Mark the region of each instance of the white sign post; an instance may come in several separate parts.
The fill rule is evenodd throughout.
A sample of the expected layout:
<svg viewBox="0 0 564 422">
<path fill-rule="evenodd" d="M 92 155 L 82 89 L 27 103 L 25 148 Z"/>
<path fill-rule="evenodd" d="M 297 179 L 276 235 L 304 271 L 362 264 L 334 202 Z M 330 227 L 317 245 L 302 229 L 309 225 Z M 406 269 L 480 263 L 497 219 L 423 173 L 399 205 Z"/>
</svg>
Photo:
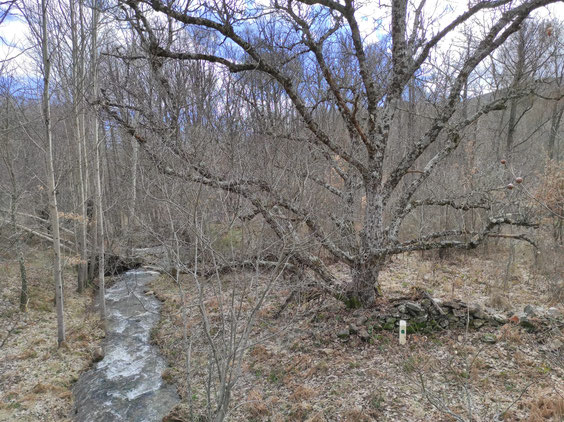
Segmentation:
<svg viewBox="0 0 564 422">
<path fill-rule="evenodd" d="M 400 320 L 399 331 L 399 343 L 402 345 L 406 344 L 406 321 L 404 320 Z"/>
</svg>

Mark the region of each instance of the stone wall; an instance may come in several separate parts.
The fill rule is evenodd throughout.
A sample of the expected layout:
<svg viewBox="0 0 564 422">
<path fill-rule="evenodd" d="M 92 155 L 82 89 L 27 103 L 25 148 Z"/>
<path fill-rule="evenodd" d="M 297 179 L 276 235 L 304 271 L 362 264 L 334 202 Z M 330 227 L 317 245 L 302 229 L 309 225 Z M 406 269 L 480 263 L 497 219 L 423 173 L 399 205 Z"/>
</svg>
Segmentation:
<svg viewBox="0 0 564 422">
<path fill-rule="evenodd" d="M 407 324 L 407 334 L 426 333 L 448 329 L 478 329 L 485 327 L 499 326 L 508 323 L 517 324 L 529 331 L 534 332 L 562 320 L 562 316 L 556 308 L 543 309 L 534 307 L 530 305 L 526 306 L 522 312 L 514 312 L 504 313 L 475 304 L 467 304 L 459 300 L 445 301 L 434 299 L 427 294 L 425 298 L 413 299 L 401 299 L 393 301 L 386 309 L 381 309 L 374 312 L 369 316 L 363 315 L 358 317 L 337 335 L 341 338 L 346 338 L 352 335 L 357 335 L 364 340 L 369 340 L 371 333 L 384 330 L 397 332 L 400 320 L 405 320 Z"/>
</svg>

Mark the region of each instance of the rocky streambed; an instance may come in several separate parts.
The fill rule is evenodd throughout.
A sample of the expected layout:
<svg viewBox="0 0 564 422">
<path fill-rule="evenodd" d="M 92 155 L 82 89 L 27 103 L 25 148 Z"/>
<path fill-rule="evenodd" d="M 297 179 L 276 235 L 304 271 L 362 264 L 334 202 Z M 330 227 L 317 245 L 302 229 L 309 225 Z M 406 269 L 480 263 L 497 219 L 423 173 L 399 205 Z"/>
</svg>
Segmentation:
<svg viewBox="0 0 564 422">
<path fill-rule="evenodd" d="M 107 334 L 103 345 L 104 357 L 90 370 L 82 375 L 73 389 L 75 406 L 74 420 L 78 422 L 125 421 L 148 422 L 160 421 L 179 400 L 174 386 L 166 384 L 160 376 L 167 365 L 154 346 L 150 344 L 150 331 L 159 319 L 160 302 L 153 296 L 143 295 L 144 286 L 158 273 L 142 270 L 134 270 L 123 274 L 120 278 L 106 293 L 107 319 Z"/>
</svg>

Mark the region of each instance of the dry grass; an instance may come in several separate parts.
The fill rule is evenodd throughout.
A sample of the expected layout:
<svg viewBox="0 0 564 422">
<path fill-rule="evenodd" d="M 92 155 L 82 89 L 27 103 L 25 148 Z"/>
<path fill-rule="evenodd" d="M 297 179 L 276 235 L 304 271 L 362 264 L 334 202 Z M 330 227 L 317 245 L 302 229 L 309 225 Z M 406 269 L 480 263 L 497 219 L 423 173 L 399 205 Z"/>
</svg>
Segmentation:
<svg viewBox="0 0 564 422">
<path fill-rule="evenodd" d="M 293 392 L 289 397 L 290 401 L 296 402 L 300 402 L 305 400 L 309 400 L 313 398 L 317 395 L 316 391 L 312 388 L 307 386 L 298 385 L 296 388 Z"/>
<path fill-rule="evenodd" d="M 266 417 L 270 415 L 269 409 L 260 392 L 255 390 L 251 390 L 247 395 L 246 406 L 247 411 L 249 415 L 253 418 L 262 418 Z"/>
<path fill-rule="evenodd" d="M 266 307 L 269 311 L 259 313 L 254 335 L 275 333 L 249 350 L 244 361 L 242 377 L 233 394 L 233 403 L 237 404 L 230 414 L 231 421 L 452 421 L 423 398 L 420 382 L 422 376 L 427 388 L 454 411 L 465 414 L 467 406 L 466 387 L 472 392 L 473 411 L 477 421 L 491 421 L 494 414 L 510 407 L 506 420 L 537 420 L 539 414 L 546 422 L 559 415 L 558 401 L 540 402 L 537 388 L 563 392 L 564 367 L 551 363 L 542 348 L 543 338 L 528 333 L 513 324 L 508 324 L 496 331 L 487 329 L 498 338 L 496 345 L 482 342 L 484 331 L 459 332 L 449 330 L 425 336 L 410 336 L 407 347 L 398 346 L 395 333 L 371 332 L 370 342 L 364 342 L 355 336 L 343 341 L 335 335 L 343 328 L 364 316 L 370 318 L 370 310 L 347 311 L 342 303 L 327 297 L 322 301 L 293 301 L 279 319 L 272 317 L 284 302 L 292 286 L 283 283 L 275 289 Z M 432 263 L 414 255 L 397 258 L 383 276 L 382 287 L 388 297 L 405 296 L 415 284 L 432 291 L 433 295 L 444 298 L 457 298 L 484 304 L 490 299 L 492 287 L 497 285 L 495 262 L 469 258 L 459 261 Z M 172 373 L 182 396 L 185 386 L 181 330 L 173 323 L 180 313 L 180 303 L 171 299 L 176 296 L 173 284 L 163 277 L 153 283 L 154 292 L 164 301 L 163 314 L 155 339 L 174 369 Z M 546 306 L 549 301 L 541 281 L 532 278 L 525 267 L 515 265 L 520 280 L 530 280 L 514 286 L 503 298 L 519 311 L 527 303 Z M 204 368 L 207 360 L 205 342 L 201 341 L 199 316 L 193 312 L 188 322 L 194 341 L 194 368 Z M 203 392 L 206 370 L 196 372 L 194 393 L 196 407 L 204 405 Z M 219 316 L 218 302 L 210 300 L 210 319 L 217 321 Z M 225 279 L 224 289 L 228 290 L 231 281 L 236 282 L 236 275 Z M 184 288 L 191 296 L 191 283 L 186 279 Z"/>
<path fill-rule="evenodd" d="M 529 408 L 530 412 L 528 420 L 530 422 L 544 422 L 548 420 L 559 421 L 564 421 L 564 397 L 555 394 L 545 393 L 547 395 L 532 400 L 529 404 Z"/>
<path fill-rule="evenodd" d="M 67 340 L 63 347 L 57 349 L 56 328 L 56 317 L 53 303 L 52 274 L 49 255 L 46 251 L 28 254 L 27 262 L 30 296 L 28 311 L 24 314 L 18 311 L 19 288 L 19 274 L 16 262 L 7 259 L 0 266 L 3 277 L 0 287 L 0 344 L 4 339 L 8 328 L 15 324 L 15 328 L 10 334 L 0 352 L 0 421 L 62 421 L 69 420 L 72 407 L 72 394 L 70 389 L 82 371 L 87 368 L 91 361 L 91 352 L 103 335 L 99 320 L 92 307 L 92 296 L 90 291 L 80 296 L 75 291 L 75 279 L 71 268 L 65 268 L 65 317 Z"/>
</svg>

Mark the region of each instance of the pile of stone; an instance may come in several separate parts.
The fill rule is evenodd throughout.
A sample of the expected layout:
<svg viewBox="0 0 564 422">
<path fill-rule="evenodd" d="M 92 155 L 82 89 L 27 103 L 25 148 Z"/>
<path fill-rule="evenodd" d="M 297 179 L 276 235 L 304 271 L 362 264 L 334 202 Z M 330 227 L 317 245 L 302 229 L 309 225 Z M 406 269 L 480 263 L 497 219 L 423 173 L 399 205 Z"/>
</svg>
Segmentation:
<svg viewBox="0 0 564 422">
<path fill-rule="evenodd" d="M 549 327 L 562 320 L 562 314 L 555 308 L 546 309 L 527 305 L 522 312 L 510 312 L 505 314 L 490 308 L 483 307 L 478 304 L 467 304 L 459 300 L 444 301 L 425 295 L 424 299 L 414 300 L 398 300 L 385 310 L 379 310 L 368 317 L 364 316 L 359 317 L 346 328 L 337 333 L 339 338 L 345 339 L 352 335 L 357 335 L 364 340 L 370 339 L 372 333 L 384 330 L 397 331 L 400 320 L 405 320 L 407 324 L 407 334 L 420 333 L 428 333 L 448 329 L 478 329 L 503 325 L 508 323 L 518 325 L 531 332 L 535 332 Z"/>
</svg>

